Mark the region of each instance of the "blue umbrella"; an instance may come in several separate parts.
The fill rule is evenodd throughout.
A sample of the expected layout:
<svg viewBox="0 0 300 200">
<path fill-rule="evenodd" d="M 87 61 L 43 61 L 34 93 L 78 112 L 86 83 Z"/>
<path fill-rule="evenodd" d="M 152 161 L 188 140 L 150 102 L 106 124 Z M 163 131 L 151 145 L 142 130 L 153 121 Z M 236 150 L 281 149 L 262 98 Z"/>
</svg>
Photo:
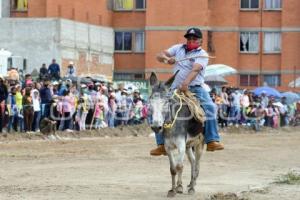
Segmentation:
<svg viewBox="0 0 300 200">
<path fill-rule="evenodd" d="M 275 89 L 270 87 L 265 86 L 263 87 L 259 87 L 253 90 L 253 92 L 254 94 L 259 96 L 260 95 L 264 93 L 268 96 L 281 97 L 283 96 Z"/>
<path fill-rule="evenodd" d="M 283 95 L 281 96 L 286 97 L 286 102 L 287 104 L 291 104 L 300 100 L 300 96 L 297 94 L 293 92 L 285 92 L 281 94 Z"/>
</svg>

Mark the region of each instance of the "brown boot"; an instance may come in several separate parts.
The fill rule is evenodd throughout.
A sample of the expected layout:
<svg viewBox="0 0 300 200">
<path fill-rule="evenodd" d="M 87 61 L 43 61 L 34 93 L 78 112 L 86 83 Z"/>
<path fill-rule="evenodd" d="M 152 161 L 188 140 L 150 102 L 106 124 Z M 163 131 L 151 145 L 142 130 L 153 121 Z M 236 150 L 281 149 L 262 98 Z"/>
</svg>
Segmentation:
<svg viewBox="0 0 300 200">
<path fill-rule="evenodd" d="M 167 155 L 166 151 L 165 150 L 164 145 L 158 145 L 158 147 L 150 151 L 150 155 L 154 156 Z"/>
<path fill-rule="evenodd" d="M 219 142 L 213 141 L 211 143 L 210 141 L 207 145 L 207 151 L 224 150 L 222 149 L 224 149 L 224 145 Z"/>
</svg>

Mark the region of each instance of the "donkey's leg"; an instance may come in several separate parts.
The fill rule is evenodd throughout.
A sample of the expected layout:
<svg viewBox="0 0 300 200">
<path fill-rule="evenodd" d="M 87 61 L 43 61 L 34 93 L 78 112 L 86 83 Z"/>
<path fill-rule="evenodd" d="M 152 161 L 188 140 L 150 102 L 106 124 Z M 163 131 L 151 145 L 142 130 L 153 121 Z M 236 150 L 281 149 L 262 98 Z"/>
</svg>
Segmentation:
<svg viewBox="0 0 300 200">
<path fill-rule="evenodd" d="M 178 174 L 178 177 L 176 191 L 178 193 L 183 193 L 182 178 L 183 167 L 183 163 L 184 159 L 186 146 L 185 139 L 180 139 L 177 146 L 178 151 L 178 155 L 176 167 L 176 170 Z"/>
<path fill-rule="evenodd" d="M 168 191 L 167 197 L 174 197 L 176 194 L 176 187 L 175 189 L 176 185 L 175 186 L 176 178 L 176 166 L 175 162 L 174 155 L 170 148 L 167 147 L 165 143 L 165 147 L 168 157 L 169 157 L 170 167 L 170 171 L 172 179 L 172 186 L 171 190 Z"/>
<path fill-rule="evenodd" d="M 193 184 L 192 187 L 189 188 L 188 192 L 189 194 L 193 194 L 195 193 L 194 186 L 196 185 L 196 181 L 199 175 L 200 166 L 200 162 L 201 156 L 203 152 L 204 143 L 203 138 L 201 138 L 199 143 L 198 143 L 194 146 L 195 150 L 195 168 L 194 173 L 192 179 Z"/>
<path fill-rule="evenodd" d="M 194 153 L 192 149 L 192 147 L 188 147 L 190 148 L 186 148 L 188 149 L 186 150 L 189 161 L 191 165 L 191 180 L 189 185 L 188 186 L 189 191 L 191 189 L 189 188 L 194 188 L 195 184 L 196 184 L 195 181 L 196 165 L 195 157 Z"/>
</svg>

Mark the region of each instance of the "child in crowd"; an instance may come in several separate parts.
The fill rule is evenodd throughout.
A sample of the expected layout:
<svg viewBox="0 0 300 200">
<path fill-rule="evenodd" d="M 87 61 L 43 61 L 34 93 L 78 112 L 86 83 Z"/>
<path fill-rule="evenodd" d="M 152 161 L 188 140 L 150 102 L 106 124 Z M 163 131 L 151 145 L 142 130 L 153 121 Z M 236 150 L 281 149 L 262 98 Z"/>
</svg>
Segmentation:
<svg viewBox="0 0 300 200">
<path fill-rule="evenodd" d="M 95 120 L 95 129 L 99 129 L 102 128 L 107 127 L 107 125 L 104 120 L 104 115 L 105 111 L 104 109 L 104 105 L 101 99 L 99 99 L 97 103 L 96 103 L 94 116 Z"/>
</svg>

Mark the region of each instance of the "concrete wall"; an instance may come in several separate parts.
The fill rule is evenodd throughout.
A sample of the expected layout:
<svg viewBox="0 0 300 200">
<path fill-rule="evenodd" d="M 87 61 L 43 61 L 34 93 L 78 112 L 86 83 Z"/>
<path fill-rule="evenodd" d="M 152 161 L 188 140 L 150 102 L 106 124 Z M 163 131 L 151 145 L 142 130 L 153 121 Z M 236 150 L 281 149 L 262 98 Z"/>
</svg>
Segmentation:
<svg viewBox="0 0 300 200">
<path fill-rule="evenodd" d="M 60 27 L 60 45 L 61 55 L 63 62 L 64 70 L 68 64 L 67 62 L 71 60 L 74 61 L 78 68 L 77 72 L 81 74 L 99 73 L 104 74 L 111 76 L 114 64 L 113 60 L 114 44 L 114 32 L 112 28 L 98 26 L 75 22 L 70 20 L 61 20 Z"/>
<path fill-rule="evenodd" d="M 66 67 L 71 59 L 76 65 L 78 73 L 103 73 L 111 76 L 113 68 L 113 57 L 114 39 L 113 29 L 104 27 L 88 25 L 83 23 L 74 22 L 69 20 L 50 18 L 29 18 L 25 19 L 15 18 L 2 18 L 0 21 L 0 48 L 4 48 L 10 51 L 15 55 L 22 56 L 27 59 L 27 68 L 26 72 L 30 73 L 33 69 L 38 68 L 45 62 L 48 66 L 54 57 L 62 67 L 63 75 Z"/>
<path fill-rule="evenodd" d="M 11 16 L 10 15 L 10 0 L 0 0 L 0 18 L 7 17 Z"/>
<path fill-rule="evenodd" d="M 58 48 L 59 35 L 57 31 L 58 23 L 59 21 L 55 19 L 24 19 L 2 18 L 0 21 L 0 42 L 1 48 L 4 48 L 10 51 L 17 56 L 21 56 L 27 59 L 27 72 L 31 72 L 34 68 L 38 68 L 44 63 L 49 64 L 52 58 L 56 58 L 60 61 Z"/>
</svg>

